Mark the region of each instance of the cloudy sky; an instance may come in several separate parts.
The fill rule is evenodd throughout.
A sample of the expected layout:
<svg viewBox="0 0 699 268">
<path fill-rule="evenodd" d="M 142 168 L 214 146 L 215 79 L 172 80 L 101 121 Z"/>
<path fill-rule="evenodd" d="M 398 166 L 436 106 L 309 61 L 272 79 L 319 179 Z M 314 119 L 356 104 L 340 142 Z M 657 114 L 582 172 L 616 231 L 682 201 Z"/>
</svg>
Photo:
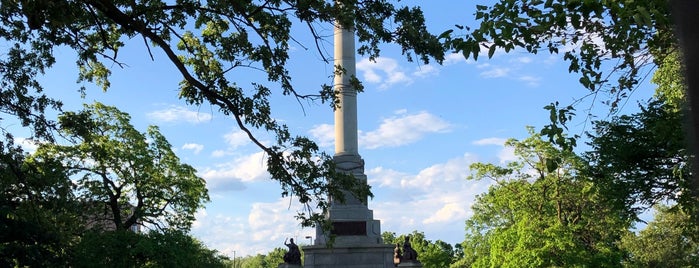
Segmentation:
<svg viewBox="0 0 699 268">
<path fill-rule="evenodd" d="M 489 61 L 483 54 L 476 63 L 457 54 L 449 55 L 443 65 L 408 62 L 394 45 L 382 46 L 382 56 L 374 61 L 357 57 L 358 76 L 367 88 L 358 96 L 360 153 L 366 163 L 366 171 L 375 196 L 369 204 L 384 231 L 406 233 L 416 230 L 424 232 L 429 240 L 442 240 L 452 244 L 461 242 L 464 237 L 464 221 L 471 216 L 470 208 L 476 195 L 488 189 L 489 181 L 466 181 L 472 162 L 504 163 L 513 159 L 512 149 L 502 147 L 507 138 L 525 138 L 527 125 L 539 128 L 547 122 L 548 114 L 542 107 L 555 101 L 568 105 L 588 93 L 576 82 L 578 77 L 567 73 L 567 65 L 561 58 L 543 53 L 535 56 L 521 52 L 498 53 Z M 112 87 L 106 93 L 92 86 L 83 100 L 77 91 L 74 55 L 68 51 L 58 51 L 59 63 L 44 76 L 48 93 L 64 100 L 67 109 L 79 109 L 82 103 L 97 101 L 116 106 L 131 114 L 133 124 L 143 132 L 147 125 L 158 125 L 184 162 L 193 165 L 207 182 L 212 201 L 197 214 L 192 233 L 208 245 L 231 256 L 264 253 L 281 246 L 285 238 L 291 237 L 303 244 L 309 242 L 304 237 L 314 234 L 313 230 L 300 228 L 294 216 L 299 208 L 294 200 L 280 197 L 280 188 L 265 171 L 264 156 L 236 127 L 233 120 L 219 113 L 209 105 L 189 106 L 177 97 L 180 78 L 161 53 L 155 52 L 155 61 L 150 60 L 141 39 L 129 41 L 119 55 L 128 66 L 122 69 L 113 66 Z M 294 99 L 277 96 L 272 100 L 274 117 L 287 124 L 292 132 L 312 137 L 329 153 L 333 153 L 333 112 L 327 104 L 298 102 Z M 293 32 L 299 43 L 291 49 L 290 71 L 297 90 L 316 93 L 322 83 L 331 83 L 333 67 L 322 61 L 302 26 Z M 475 5 L 472 1 L 430 1 L 423 8 L 430 29 L 436 33 L 452 28 L 454 24 L 472 25 Z M 233 72 L 230 79 L 244 86 L 254 81 L 265 83 L 264 74 L 252 72 Z M 579 105 L 579 114 L 584 115 L 590 107 L 605 117 L 602 104 L 588 100 Z M 590 128 L 582 115 L 570 128 L 577 135 Z M 635 92 L 633 98 L 646 98 L 653 93 L 647 84 Z M 321 34 L 332 36 L 332 25 L 318 27 Z M 634 111 L 634 100 L 624 106 L 624 111 Z M 331 36 L 322 49 L 332 51 Z M 259 130 L 259 136 L 272 140 L 270 136 Z M 408 5 L 417 1 L 400 1 Z"/>
</svg>

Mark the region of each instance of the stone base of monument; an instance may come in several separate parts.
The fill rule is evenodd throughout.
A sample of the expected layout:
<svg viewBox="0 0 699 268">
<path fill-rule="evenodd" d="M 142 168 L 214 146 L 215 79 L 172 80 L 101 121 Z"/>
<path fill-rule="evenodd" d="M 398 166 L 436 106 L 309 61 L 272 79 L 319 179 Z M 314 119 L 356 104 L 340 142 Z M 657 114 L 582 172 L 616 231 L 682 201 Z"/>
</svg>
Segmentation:
<svg viewBox="0 0 699 268">
<path fill-rule="evenodd" d="M 293 264 L 292 264 L 283 263 L 278 265 L 278 268 L 301 268 L 304 266 Z"/>
<path fill-rule="evenodd" d="M 423 265 L 418 261 L 404 261 L 397 265 L 397 267 L 423 267 Z"/>
<path fill-rule="evenodd" d="M 393 245 L 385 244 L 365 244 L 367 245 L 337 246 L 330 248 L 323 246 L 307 246 L 303 247 L 304 256 L 304 268 L 391 268 L 395 267 L 393 260 Z"/>
</svg>

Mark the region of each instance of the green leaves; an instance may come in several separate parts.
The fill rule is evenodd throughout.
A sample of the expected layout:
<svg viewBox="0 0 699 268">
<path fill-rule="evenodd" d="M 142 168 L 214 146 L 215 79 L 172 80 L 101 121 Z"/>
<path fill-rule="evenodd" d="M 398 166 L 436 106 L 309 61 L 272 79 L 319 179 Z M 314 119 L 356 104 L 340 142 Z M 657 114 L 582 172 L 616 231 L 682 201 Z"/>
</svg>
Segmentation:
<svg viewBox="0 0 699 268">
<path fill-rule="evenodd" d="M 498 48 L 507 52 L 519 47 L 534 55 L 544 48 L 554 55 L 565 50 L 563 59 L 569 62 L 569 72 L 580 73 L 580 84 L 592 93 L 611 91 L 610 98 L 611 108 L 633 90 L 644 77 L 646 73 L 653 70 L 653 63 L 638 59 L 648 57 L 655 51 L 669 51 L 676 47 L 676 39 L 671 37 L 673 28 L 666 0 L 639 1 L 539 0 L 500 0 L 488 5 L 476 5 L 475 19 L 479 22 L 474 30 L 458 34 L 465 37 L 451 38 L 452 32 L 444 32 L 445 45 L 457 53 L 462 53 L 464 57 L 477 59 L 477 44 L 488 44 L 488 54 L 490 58 Z M 608 81 L 609 77 L 619 77 L 616 82 Z M 603 75 L 602 70 L 611 70 Z"/>
<path fill-rule="evenodd" d="M 455 258 L 455 251 L 452 245 L 440 240 L 433 241 L 426 239 L 425 234 L 416 230 L 411 233 L 397 236 L 392 232 L 383 232 L 382 236 L 384 243 L 394 245 L 399 244 L 401 249 L 406 237 L 409 236 L 409 240 L 412 247 L 417 253 L 419 261 L 422 263 L 423 267 L 430 268 L 438 268 L 449 267 Z"/>
<path fill-rule="evenodd" d="M 629 226 L 627 219 L 621 216 L 618 209 L 612 207 L 603 199 L 599 198 L 599 188 L 583 176 L 584 162 L 570 151 L 558 148 L 553 144 L 544 140 L 530 128 L 531 137 L 521 141 L 511 139 L 505 144 L 514 148 L 518 159 L 504 167 L 491 164 L 477 163 L 470 165 L 474 178 L 488 178 L 494 182 L 487 192 L 478 196 L 472 208 L 473 216 L 466 221 L 466 238 L 461 247 L 464 251 L 463 257 L 457 264 L 473 267 L 536 267 L 619 266 L 623 252 L 615 245 L 616 240 Z"/>
<path fill-rule="evenodd" d="M 684 120 L 679 111 L 660 101 L 652 101 L 642 108 L 642 112 L 631 115 L 614 117 L 609 121 L 595 121 L 595 132 L 589 135 L 592 148 L 584 157 L 591 163 L 590 173 L 594 181 L 602 186 L 606 196 L 622 207 L 631 215 L 635 215 L 656 204 L 670 200 L 677 202 L 687 209 L 692 209 L 697 205 L 692 198 L 690 155 L 688 154 L 682 125 Z"/>
<path fill-rule="evenodd" d="M 45 159 L 54 159 L 61 162 L 66 174 L 77 178 L 77 191 L 86 204 L 85 216 L 103 218 L 116 230 L 127 230 L 133 226 L 146 224 L 165 229 L 188 230 L 194 219 L 194 213 L 209 199 L 204 180 L 195 174 L 195 169 L 188 165 L 182 164 L 172 150 L 171 146 L 157 128 L 151 125 L 144 134 L 138 131 L 129 123 L 130 117 L 116 108 L 96 103 L 85 107 L 85 111 L 64 113 L 59 119 L 62 133 L 74 143 L 72 145 L 42 144 L 32 158 Z"/>
<path fill-rule="evenodd" d="M 296 137 L 286 125 L 277 121 L 269 100 L 276 94 L 289 97 L 292 102 L 320 100 L 335 103 L 332 88 L 324 87 L 317 91 L 306 91 L 295 88 L 287 67 L 290 40 L 296 42 L 291 35 L 295 23 L 304 27 L 314 43 L 321 44 L 325 37 L 318 34 L 318 28 L 337 22 L 348 28 L 354 28 L 359 42 L 358 53 L 374 58 L 380 54 L 380 44 L 389 42 L 398 44 L 408 60 L 419 60 L 423 62 L 444 60 L 445 48 L 438 37 L 428 32 L 420 8 L 399 7 L 388 1 L 345 1 L 341 4 L 322 0 L 298 1 L 199 1 L 185 0 L 173 2 L 163 1 L 3 1 L 0 5 L 0 37 L 11 49 L 0 56 L 0 86 L 4 89 L 0 94 L 0 109 L 18 117 L 25 126 L 33 125 L 37 134 L 50 141 L 53 122 L 43 117 L 44 109 L 60 108 L 60 102 L 48 99 L 40 94 L 43 89 L 35 77 L 54 64 L 53 49 L 59 46 L 71 49 L 77 53 L 78 81 L 95 83 L 105 91 L 110 87 L 111 66 L 124 66 L 117 54 L 126 39 L 143 39 L 146 52 L 143 56 L 153 58 L 152 50 L 161 50 L 169 63 L 182 75 L 178 96 L 191 105 L 208 103 L 232 119 L 235 123 L 269 158 L 269 170 L 284 192 L 296 195 L 304 202 L 316 200 L 320 211 L 325 210 L 327 192 L 340 193 L 338 187 L 356 190 L 357 195 L 368 195 L 368 189 L 352 186 L 352 182 L 335 173 L 330 159 L 302 137 Z M 73 125 L 63 130 L 87 143 L 79 149 L 91 156 L 103 156 L 109 147 L 117 150 L 118 146 L 107 142 L 96 144 L 100 137 L 87 134 L 94 130 Z M 245 85 L 234 80 L 241 71 L 260 70 L 268 79 Z M 253 129 L 262 129 L 274 136 L 275 144 L 263 144 L 254 133 Z M 326 59 L 330 57 L 316 45 L 320 58 Z M 361 92 L 362 87 L 358 80 L 352 80 L 353 85 Z M 317 211 L 307 214 L 316 219 L 321 218 Z M 329 181 L 343 181 L 333 185 Z"/>
<path fill-rule="evenodd" d="M 566 124 L 575 115 L 574 110 L 575 110 L 571 105 L 564 108 L 558 108 L 558 102 L 554 102 L 543 108 L 549 111 L 549 116 L 550 124 L 546 125 L 540 132 L 540 135 L 547 137 L 549 141 L 556 145 L 561 147 L 564 150 L 571 151 L 577 144 L 578 135 L 574 135 L 573 137 L 568 137 L 564 134 L 567 129 Z"/>
</svg>

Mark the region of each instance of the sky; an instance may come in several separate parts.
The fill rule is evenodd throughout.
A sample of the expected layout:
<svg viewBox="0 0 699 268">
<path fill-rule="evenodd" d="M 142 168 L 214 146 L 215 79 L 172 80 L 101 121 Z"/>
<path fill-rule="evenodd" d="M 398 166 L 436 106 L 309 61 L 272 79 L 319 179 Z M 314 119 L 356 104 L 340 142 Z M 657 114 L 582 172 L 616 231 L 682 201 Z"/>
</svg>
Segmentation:
<svg viewBox="0 0 699 268">
<path fill-rule="evenodd" d="M 548 112 L 542 108 L 555 100 L 566 106 L 587 94 L 575 74 L 570 74 L 562 56 L 543 53 L 536 55 L 516 51 L 505 54 L 499 50 L 490 61 L 482 54 L 478 61 L 466 60 L 459 54 L 448 55 L 443 65 L 408 62 L 397 46 L 385 45 L 379 58 L 374 63 L 357 55 L 357 75 L 366 88 L 358 97 L 359 152 L 366 164 L 365 171 L 375 197 L 368 202 L 375 219 L 381 220 L 381 230 L 404 234 L 417 230 L 425 233 L 427 239 L 455 244 L 464 241 L 464 221 L 472 215 L 471 207 L 477 195 L 487 190 L 490 182 L 466 180 L 471 162 L 486 162 L 500 164 L 514 160 L 513 150 L 502 145 L 509 138 L 523 139 L 528 136 L 526 126 L 542 127 L 548 120 Z M 285 238 L 294 238 L 300 244 L 309 244 L 305 237 L 314 235 L 314 229 L 302 229 L 294 216 L 300 208 L 294 199 L 282 198 L 279 184 L 271 180 L 265 169 L 263 155 L 236 127 L 234 121 L 209 105 L 191 106 L 178 98 L 178 84 L 181 78 L 162 53 L 154 51 L 154 60 L 150 59 L 141 39 L 128 41 L 119 56 L 125 67 L 112 66 L 111 88 L 105 92 L 90 84 L 82 84 L 89 88 L 84 99 L 79 95 L 74 56 L 69 50 L 57 49 L 58 64 L 43 77 L 47 94 L 63 100 L 66 110 L 80 110 L 82 104 L 97 101 L 117 107 L 131 115 L 133 125 L 143 132 L 148 125 L 158 125 L 182 161 L 195 167 L 206 182 L 212 200 L 197 214 L 191 233 L 208 246 L 232 257 L 265 253 L 282 246 Z M 296 101 L 277 92 L 272 101 L 273 116 L 288 125 L 292 132 L 314 138 L 327 153 L 333 154 L 333 111 L 328 104 Z M 332 83 L 332 65 L 323 62 L 304 27 L 295 26 L 292 33 L 298 41 L 291 47 L 289 68 L 294 86 L 302 92 L 318 92 L 322 83 Z M 429 29 L 436 33 L 453 28 L 455 24 L 474 26 L 473 15 L 477 3 L 472 1 L 400 1 L 398 5 L 421 4 Z M 256 71 L 232 73 L 230 79 L 243 86 L 253 82 L 267 83 L 264 74 Z M 652 87 L 645 82 L 622 108 L 623 113 L 636 111 L 635 101 L 652 95 Z M 586 98 L 578 107 L 578 114 L 583 115 L 590 106 L 599 119 L 605 119 L 607 107 Z M 588 116 L 579 116 L 570 125 L 572 135 L 591 130 Z M 332 52 L 332 25 L 318 25 L 320 33 L 329 37 L 320 49 Z M 266 140 L 273 138 L 262 131 L 255 132 Z"/>
</svg>

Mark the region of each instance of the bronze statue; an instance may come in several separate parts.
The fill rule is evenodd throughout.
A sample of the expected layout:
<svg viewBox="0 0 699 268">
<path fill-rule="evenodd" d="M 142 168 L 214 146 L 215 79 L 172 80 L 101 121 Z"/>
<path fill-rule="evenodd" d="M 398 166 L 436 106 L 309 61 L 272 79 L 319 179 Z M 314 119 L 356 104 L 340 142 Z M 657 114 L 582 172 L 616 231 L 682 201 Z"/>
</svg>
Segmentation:
<svg viewBox="0 0 699 268">
<path fill-rule="evenodd" d="M 289 248 L 288 252 L 284 254 L 283 259 L 285 263 L 290 264 L 301 265 L 301 255 L 300 251 L 298 247 L 294 242 L 293 238 L 290 238 L 290 243 L 286 243 L 287 241 L 285 238 L 284 244 Z"/>
<path fill-rule="evenodd" d="M 412 247 L 409 240 L 410 236 L 406 236 L 403 245 L 402 254 L 401 259 L 400 257 L 401 262 L 406 261 L 417 261 L 417 253 Z"/>
<path fill-rule="evenodd" d="M 393 261 L 395 266 L 397 266 L 399 263 L 400 265 L 401 257 L 400 243 L 396 243 L 396 245 L 394 249 L 394 256 Z"/>
</svg>

